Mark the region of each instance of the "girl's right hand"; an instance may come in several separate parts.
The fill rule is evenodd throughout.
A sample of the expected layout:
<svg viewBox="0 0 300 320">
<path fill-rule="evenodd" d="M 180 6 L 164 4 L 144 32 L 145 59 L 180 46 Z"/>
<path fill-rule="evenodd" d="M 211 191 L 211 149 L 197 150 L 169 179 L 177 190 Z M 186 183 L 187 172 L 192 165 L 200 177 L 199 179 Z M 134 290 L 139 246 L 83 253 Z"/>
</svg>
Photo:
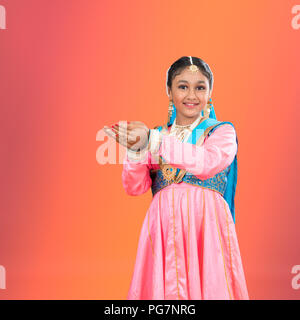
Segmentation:
<svg viewBox="0 0 300 320">
<path fill-rule="evenodd" d="M 111 128 L 106 126 L 103 128 L 106 133 L 128 149 L 134 151 L 138 151 L 142 150 L 148 146 L 148 142 L 149 138 L 150 130 L 143 122 L 137 121 L 133 121 L 129 123 L 120 122 L 112 126 Z"/>
</svg>

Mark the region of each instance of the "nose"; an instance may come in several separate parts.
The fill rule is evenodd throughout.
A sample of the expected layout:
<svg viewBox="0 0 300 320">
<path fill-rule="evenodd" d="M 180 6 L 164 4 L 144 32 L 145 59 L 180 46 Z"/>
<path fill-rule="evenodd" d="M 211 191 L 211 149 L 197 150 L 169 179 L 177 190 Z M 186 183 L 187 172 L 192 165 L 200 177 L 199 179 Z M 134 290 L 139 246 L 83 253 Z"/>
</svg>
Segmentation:
<svg viewBox="0 0 300 320">
<path fill-rule="evenodd" d="M 194 89 L 190 89 L 187 94 L 187 97 L 192 100 L 192 99 L 197 98 L 197 96 L 194 91 Z"/>
</svg>

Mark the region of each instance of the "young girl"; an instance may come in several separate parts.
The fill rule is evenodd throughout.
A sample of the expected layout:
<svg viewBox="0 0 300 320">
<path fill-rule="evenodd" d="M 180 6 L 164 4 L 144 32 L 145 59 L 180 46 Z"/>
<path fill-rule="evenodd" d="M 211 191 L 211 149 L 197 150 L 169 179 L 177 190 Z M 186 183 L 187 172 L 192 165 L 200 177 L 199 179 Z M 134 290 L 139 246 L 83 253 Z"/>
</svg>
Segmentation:
<svg viewBox="0 0 300 320">
<path fill-rule="evenodd" d="M 107 133 L 128 148 L 123 165 L 122 180 L 124 188 L 129 195 L 139 195 L 145 193 L 151 186 L 153 198 L 144 220 L 139 240 L 135 265 L 127 299 L 249 299 L 235 228 L 235 218 L 234 201 L 237 178 L 237 154 L 238 142 L 233 123 L 217 121 L 211 98 L 213 83 L 213 76 L 210 68 L 203 60 L 190 56 L 181 58 L 172 64 L 167 73 L 167 92 L 170 102 L 167 124 L 149 130 L 145 124 L 137 121 L 116 125 L 112 128 L 104 127 Z"/>
</svg>

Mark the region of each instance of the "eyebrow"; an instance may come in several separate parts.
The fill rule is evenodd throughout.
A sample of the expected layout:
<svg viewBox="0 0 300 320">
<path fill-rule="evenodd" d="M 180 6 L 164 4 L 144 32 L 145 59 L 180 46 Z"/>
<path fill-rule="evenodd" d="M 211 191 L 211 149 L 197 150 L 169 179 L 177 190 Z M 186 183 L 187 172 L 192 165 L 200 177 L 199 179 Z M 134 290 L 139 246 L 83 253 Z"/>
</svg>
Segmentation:
<svg viewBox="0 0 300 320">
<path fill-rule="evenodd" d="M 183 82 L 188 83 L 188 81 L 186 80 L 180 80 L 176 83 Z M 196 83 L 205 83 L 205 81 L 201 80 L 200 80 Z"/>
</svg>

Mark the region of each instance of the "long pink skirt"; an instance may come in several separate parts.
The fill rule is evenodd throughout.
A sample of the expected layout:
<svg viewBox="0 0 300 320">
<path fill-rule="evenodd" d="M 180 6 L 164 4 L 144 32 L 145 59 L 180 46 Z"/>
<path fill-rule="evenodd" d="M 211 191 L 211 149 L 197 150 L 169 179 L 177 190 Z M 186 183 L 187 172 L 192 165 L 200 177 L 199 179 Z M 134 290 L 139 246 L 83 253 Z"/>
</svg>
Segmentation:
<svg viewBox="0 0 300 320">
<path fill-rule="evenodd" d="M 171 184 L 155 194 L 145 217 L 142 227 L 139 240 L 135 265 L 127 299 L 150 300 L 194 300 L 209 299 L 213 300 L 238 299 L 249 299 L 235 227 L 228 204 L 218 192 L 182 182 L 178 184 Z"/>
</svg>

